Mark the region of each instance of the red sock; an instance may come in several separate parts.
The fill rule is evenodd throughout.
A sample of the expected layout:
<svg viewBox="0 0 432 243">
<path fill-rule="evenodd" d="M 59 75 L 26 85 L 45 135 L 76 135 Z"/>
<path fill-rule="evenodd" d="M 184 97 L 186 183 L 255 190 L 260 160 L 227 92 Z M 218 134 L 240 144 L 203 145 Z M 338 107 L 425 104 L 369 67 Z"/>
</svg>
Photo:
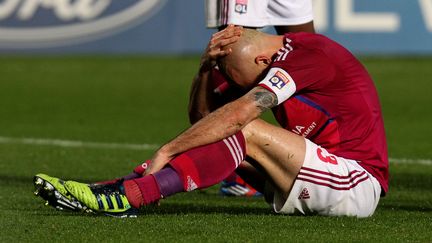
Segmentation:
<svg viewBox="0 0 432 243">
<path fill-rule="evenodd" d="M 130 180 L 124 182 L 123 184 L 125 189 L 125 193 L 128 200 L 131 205 L 136 208 L 140 208 L 141 206 L 146 205 L 158 201 L 161 197 L 160 189 L 153 175 L 149 175 L 138 179 Z"/>
<path fill-rule="evenodd" d="M 240 132 L 221 141 L 189 150 L 173 159 L 170 164 L 179 175 L 183 182 L 184 190 L 189 191 L 199 188 L 205 188 L 216 184 L 220 182 L 232 173 L 244 159 L 246 154 L 245 141 L 241 132 Z"/>
<path fill-rule="evenodd" d="M 125 193 L 131 205 L 136 208 L 158 201 L 163 196 L 168 196 L 181 191 L 190 191 L 199 188 L 205 188 L 220 182 L 235 170 L 245 157 L 245 141 L 241 132 L 236 134 L 218 142 L 192 149 L 178 156 L 170 162 L 172 169 L 168 167 L 152 175 L 144 176 L 144 177 L 124 182 Z"/>
<path fill-rule="evenodd" d="M 183 192 L 183 184 L 177 172 L 170 167 L 165 167 L 165 168 L 151 175 L 129 181 L 124 182 L 125 192 L 128 199 L 132 206 L 139 208 L 140 206 L 149 204 L 159 200 L 160 198 L 169 196 L 179 192 Z"/>
<path fill-rule="evenodd" d="M 238 176 L 236 172 L 234 172 L 236 171 L 232 172 L 229 176 L 224 179 L 226 181 L 230 182 L 234 182 L 237 178 Z"/>
<path fill-rule="evenodd" d="M 144 173 L 151 162 L 151 160 L 148 160 L 139 165 L 134 168 L 133 172 L 141 175 L 144 174 Z"/>
<path fill-rule="evenodd" d="M 125 181 L 134 179 L 142 177 L 142 176 L 147 168 L 151 160 L 148 160 L 141 164 L 140 164 L 134 168 L 133 172 L 120 178 L 112 179 L 114 180 L 103 181 L 92 183 L 95 184 L 100 184 L 98 185 L 107 184 L 112 184 L 116 182 L 121 179 L 125 180 Z"/>
</svg>

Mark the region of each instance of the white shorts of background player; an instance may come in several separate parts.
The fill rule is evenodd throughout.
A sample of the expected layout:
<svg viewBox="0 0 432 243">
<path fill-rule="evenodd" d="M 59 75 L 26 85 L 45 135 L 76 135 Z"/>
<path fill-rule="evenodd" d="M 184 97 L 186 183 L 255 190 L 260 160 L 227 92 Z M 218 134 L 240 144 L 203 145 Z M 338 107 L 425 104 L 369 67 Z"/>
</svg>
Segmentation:
<svg viewBox="0 0 432 243">
<path fill-rule="evenodd" d="M 307 23 L 313 20 L 312 0 L 206 0 L 206 9 L 207 28 L 215 28 L 229 24 L 233 24 L 238 25 L 258 28 L 267 26 L 296 25 Z"/>
</svg>

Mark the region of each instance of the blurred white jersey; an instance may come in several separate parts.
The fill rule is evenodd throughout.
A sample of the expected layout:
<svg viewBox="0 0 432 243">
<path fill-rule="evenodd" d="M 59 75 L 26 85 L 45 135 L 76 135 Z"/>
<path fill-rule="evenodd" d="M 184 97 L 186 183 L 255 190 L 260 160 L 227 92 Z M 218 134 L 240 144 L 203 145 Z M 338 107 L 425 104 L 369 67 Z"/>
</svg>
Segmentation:
<svg viewBox="0 0 432 243">
<path fill-rule="evenodd" d="M 232 24 L 250 27 L 279 26 L 282 25 L 297 25 L 307 23 L 313 20 L 312 0 L 206 0 L 206 8 L 207 28 L 215 28 L 226 25 Z"/>
</svg>

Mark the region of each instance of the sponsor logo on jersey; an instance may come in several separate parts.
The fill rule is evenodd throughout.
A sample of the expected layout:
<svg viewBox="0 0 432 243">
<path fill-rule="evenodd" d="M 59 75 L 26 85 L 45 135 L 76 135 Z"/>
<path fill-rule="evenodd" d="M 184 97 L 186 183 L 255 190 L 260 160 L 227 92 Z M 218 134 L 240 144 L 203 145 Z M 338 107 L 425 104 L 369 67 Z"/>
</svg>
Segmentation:
<svg viewBox="0 0 432 243">
<path fill-rule="evenodd" d="M 272 85 L 273 86 L 279 88 L 277 89 L 281 89 L 290 81 L 289 79 L 286 75 L 279 71 L 277 71 L 269 80 Z"/>
<path fill-rule="evenodd" d="M 299 135 L 301 134 L 303 129 L 306 127 L 297 125 L 294 130 L 293 128 L 292 130 L 293 132 Z"/>
<path fill-rule="evenodd" d="M 11 47 L 15 48 L 36 47 L 49 47 L 74 42 L 81 42 L 87 40 L 98 38 L 111 34 L 121 29 L 132 25 L 147 18 L 156 13 L 166 0 L 52 0 L 4 0 L 0 2 L 0 47 Z"/>
<path fill-rule="evenodd" d="M 302 126 L 297 125 L 294 129 L 293 127 L 292 132 L 297 133 L 295 134 L 300 135 L 304 137 L 307 137 L 311 131 L 312 132 L 315 129 L 317 125 L 316 122 L 312 122 L 306 130 L 304 131 L 302 130 L 306 127 Z"/>
<path fill-rule="evenodd" d="M 238 14 L 243 14 L 247 13 L 247 10 L 248 0 L 236 0 L 235 5 L 235 12 L 240 13 Z"/>
</svg>

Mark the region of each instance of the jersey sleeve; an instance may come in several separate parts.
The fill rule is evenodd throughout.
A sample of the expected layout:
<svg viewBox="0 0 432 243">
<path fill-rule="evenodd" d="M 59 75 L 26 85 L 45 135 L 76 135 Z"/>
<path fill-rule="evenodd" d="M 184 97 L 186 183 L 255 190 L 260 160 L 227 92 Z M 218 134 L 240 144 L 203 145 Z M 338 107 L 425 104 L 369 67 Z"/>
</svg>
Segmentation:
<svg viewBox="0 0 432 243">
<path fill-rule="evenodd" d="M 280 60 L 273 63 L 267 75 L 259 84 L 261 86 L 275 93 L 278 99 L 278 104 L 282 103 L 296 93 L 304 90 L 315 91 L 319 90 L 326 86 L 334 79 L 335 73 L 335 68 L 333 62 L 325 55 L 316 51 L 310 50 L 295 50 L 288 54 L 286 60 Z"/>
<path fill-rule="evenodd" d="M 261 86 L 276 94 L 278 102 L 278 105 L 286 100 L 295 93 L 296 89 L 296 85 L 293 80 L 291 76 L 283 69 L 278 67 L 275 67 L 270 69 L 266 76 L 259 84 Z"/>
</svg>

